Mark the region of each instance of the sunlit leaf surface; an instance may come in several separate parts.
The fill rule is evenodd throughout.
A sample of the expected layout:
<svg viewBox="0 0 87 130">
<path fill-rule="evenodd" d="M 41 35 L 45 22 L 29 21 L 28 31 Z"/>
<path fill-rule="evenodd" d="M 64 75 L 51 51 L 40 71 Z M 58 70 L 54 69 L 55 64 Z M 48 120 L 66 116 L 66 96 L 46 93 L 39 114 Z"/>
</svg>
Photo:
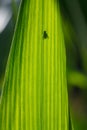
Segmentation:
<svg viewBox="0 0 87 130">
<path fill-rule="evenodd" d="M 23 0 L 21 6 L 18 20 L 14 37 L 10 52 L 10 53 L 6 70 L 3 93 L 2 95 L 0 109 L 0 130 L 69 130 L 68 107 L 67 91 L 66 80 L 66 64 L 65 49 L 63 36 L 61 26 L 59 6 L 58 2 L 51 0 Z"/>
</svg>

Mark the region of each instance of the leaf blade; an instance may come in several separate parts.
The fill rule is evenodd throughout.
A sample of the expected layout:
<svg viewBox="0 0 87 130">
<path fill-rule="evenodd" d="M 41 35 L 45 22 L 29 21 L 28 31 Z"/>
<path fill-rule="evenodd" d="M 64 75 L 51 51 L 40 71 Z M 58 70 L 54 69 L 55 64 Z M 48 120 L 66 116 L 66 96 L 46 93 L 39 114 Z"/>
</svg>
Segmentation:
<svg viewBox="0 0 87 130">
<path fill-rule="evenodd" d="M 59 7 L 54 1 L 38 0 L 35 2 L 34 0 L 30 1 L 22 1 L 19 17 L 15 34 L 8 62 L 6 75 L 4 85 L 2 100 L 0 108 L 0 122 L 1 130 L 15 130 L 13 129 L 20 130 L 18 129 L 25 130 L 29 130 L 27 129 L 34 130 L 58 130 L 56 129 L 63 130 L 68 130 L 69 125 L 68 112 L 68 98 L 66 82 L 66 68 L 65 49 L 63 36 L 61 26 L 60 14 Z M 48 37 L 43 36 L 45 31 Z M 3 122 L 4 119 L 4 124 Z"/>
</svg>

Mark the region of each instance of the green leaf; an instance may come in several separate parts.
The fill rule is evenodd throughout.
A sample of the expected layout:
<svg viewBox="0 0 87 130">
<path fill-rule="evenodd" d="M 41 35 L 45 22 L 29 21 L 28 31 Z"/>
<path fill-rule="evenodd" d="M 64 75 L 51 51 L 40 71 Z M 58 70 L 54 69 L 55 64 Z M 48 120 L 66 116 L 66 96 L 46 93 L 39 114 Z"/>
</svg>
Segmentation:
<svg viewBox="0 0 87 130">
<path fill-rule="evenodd" d="M 59 8 L 59 2 L 52 0 L 22 0 L 21 6 L 15 33 L 13 41 L 11 48 L 5 75 L 3 94 L 2 95 L 0 109 L 0 130 L 69 130 L 69 125 L 68 104 L 68 98 L 66 80 L 66 61 L 64 41 L 61 24 L 61 20 Z"/>
<path fill-rule="evenodd" d="M 78 71 L 73 70 L 69 70 L 68 75 L 68 83 L 70 87 L 76 86 L 84 90 L 85 89 L 86 91 L 87 87 L 87 76 L 84 74 Z"/>
</svg>

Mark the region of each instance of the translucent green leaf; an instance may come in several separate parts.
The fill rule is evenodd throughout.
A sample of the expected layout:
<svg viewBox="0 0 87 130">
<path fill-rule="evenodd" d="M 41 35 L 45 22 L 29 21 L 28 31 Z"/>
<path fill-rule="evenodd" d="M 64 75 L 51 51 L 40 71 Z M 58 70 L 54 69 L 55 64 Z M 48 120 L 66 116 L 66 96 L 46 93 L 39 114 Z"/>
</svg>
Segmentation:
<svg viewBox="0 0 87 130">
<path fill-rule="evenodd" d="M 2 96 L 1 100 L 0 111 L 0 130 L 69 130 L 69 126 L 68 105 L 68 98 L 66 82 L 66 64 L 65 49 L 63 36 L 62 32 L 59 7 L 59 2 L 52 0 L 23 0 L 21 6 L 15 33 L 9 56 L 4 83 L 4 87 Z"/>
</svg>

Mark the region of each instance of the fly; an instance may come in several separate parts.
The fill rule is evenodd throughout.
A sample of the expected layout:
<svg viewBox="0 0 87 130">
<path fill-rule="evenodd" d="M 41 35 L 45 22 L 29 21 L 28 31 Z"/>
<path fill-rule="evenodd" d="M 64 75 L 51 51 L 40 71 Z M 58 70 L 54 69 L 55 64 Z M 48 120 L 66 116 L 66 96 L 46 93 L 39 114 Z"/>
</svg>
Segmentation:
<svg viewBox="0 0 87 130">
<path fill-rule="evenodd" d="M 46 31 L 44 31 L 43 34 L 43 38 L 46 39 L 48 38 L 48 35 Z"/>
</svg>

